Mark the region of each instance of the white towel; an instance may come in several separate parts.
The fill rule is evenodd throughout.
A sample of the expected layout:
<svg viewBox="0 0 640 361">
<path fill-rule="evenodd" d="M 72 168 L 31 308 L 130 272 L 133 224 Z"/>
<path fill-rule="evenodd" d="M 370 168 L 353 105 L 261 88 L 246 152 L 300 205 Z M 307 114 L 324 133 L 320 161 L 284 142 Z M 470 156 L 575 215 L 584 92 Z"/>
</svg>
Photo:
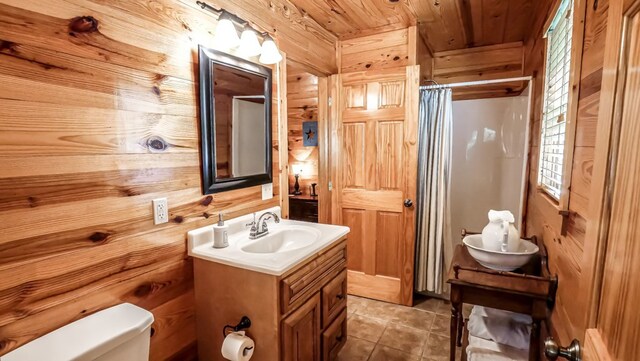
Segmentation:
<svg viewBox="0 0 640 361">
<path fill-rule="evenodd" d="M 515 218 L 513 214 L 509 211 L 507 210 L 498 211 L 494 210 L 490 210 L 488 213 L 488 217 L 491 222 L 497 222 L 506 221 L 510 223 L 514 223 L 515 222 Z"/>
<path fill-rule="evenodd" d="M 483 317 L 497 318 L 510 319 L 514 321 L 528 324 L 532 324 L 532 319 L 529 315 L 512 312 L 503 310 L 480 306 L 475 305 L 472 309 L 471 314 L 477 315 Z"/>
<path fill-rule="evenodd" d="M 483 317 L 476 314 L 471 314 L 468 321 L 467 327 L 470 335 L 502 344 L 525 350 L 529 348 L 531 328 L 530 324 L 518 322 L 508 318 L 494 317 Z"/>
<path fill-rule="evenodd" d="M 528 351 L 500 344 L 470 335 L 469 336 L 469 344 L 467 348 L 467 361 L 528 361 Z"/>
</svg>

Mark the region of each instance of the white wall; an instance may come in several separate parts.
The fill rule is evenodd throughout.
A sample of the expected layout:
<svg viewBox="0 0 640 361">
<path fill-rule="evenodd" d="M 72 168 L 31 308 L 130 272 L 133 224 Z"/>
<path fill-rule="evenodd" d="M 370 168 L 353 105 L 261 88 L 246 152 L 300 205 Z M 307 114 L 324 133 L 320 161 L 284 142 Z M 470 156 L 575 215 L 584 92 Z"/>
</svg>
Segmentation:
<svg viewBox="0 0 640 361">
<path fill-rule="evenodd" d="M 266 157 L 265 150 L 265 126 L 264 122 L 265 106 L 263 103 L 257 103 L 236 98 L 233 98 L 233 105 L 232 132 L 232 177 L 237 177 L 266 173 L 265 164 Z"/>
<path fill-rule="evenodd" d="M 520 229 L 521 206 L 525 176 L 525 159 L 527 147 L 527 138 L 529 102 L 529 92 L 528 87 L 520 96 L 490 99 L 453 101 L 453 144 L 451 190 L 451 221 L 454 244 L 461 243 L 460 232 L 462 228 L 472 231 L 480 232 L 488 222 L 487 213 L 490 209 L 503 210 L 510 210 L 516 218 L 516 226 Z"/>
</svg>

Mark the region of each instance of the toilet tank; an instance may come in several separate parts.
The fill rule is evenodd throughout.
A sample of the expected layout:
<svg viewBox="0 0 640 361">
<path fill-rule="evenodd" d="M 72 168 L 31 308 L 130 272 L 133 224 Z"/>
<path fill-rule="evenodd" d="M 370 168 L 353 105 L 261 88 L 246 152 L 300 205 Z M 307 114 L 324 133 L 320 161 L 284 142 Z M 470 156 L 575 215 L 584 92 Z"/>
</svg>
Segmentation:
<svg viewBox="0 0 640 361">
<path fill-rule="evenodd" d="M 149 311 L 128 303 L 124 303 L 98 312 L 67 325 L 30 342 L 5 355 L 0 357 L 0 361 L 68 361 L 72 360 L 83 361 L 95 360 L 102 361 L 147 361 L 149 357 L 150 333 L 153 316 Z"/>
</svg>

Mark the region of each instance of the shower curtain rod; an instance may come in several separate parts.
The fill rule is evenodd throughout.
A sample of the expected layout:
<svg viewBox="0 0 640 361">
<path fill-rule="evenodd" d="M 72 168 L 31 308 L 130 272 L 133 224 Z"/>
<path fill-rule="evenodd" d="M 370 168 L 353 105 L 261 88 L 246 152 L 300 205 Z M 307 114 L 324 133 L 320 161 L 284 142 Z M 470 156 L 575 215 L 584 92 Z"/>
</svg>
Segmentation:
<svg viewBox="0 0 640 361">
<path fill-rule="evenodd" d="M 531 81 L 532 77 L 530 76 L 526 76 L 524 77 L 518 77 L 502 79 L 487 80 L 477 81 L 464 82 L 449 84 L 426 85 L 420 86 L 420 90 L 436 89 L 449 88 L 470 86 L 491 84 L 498 83 L 520 81 Z"/>
</svg>

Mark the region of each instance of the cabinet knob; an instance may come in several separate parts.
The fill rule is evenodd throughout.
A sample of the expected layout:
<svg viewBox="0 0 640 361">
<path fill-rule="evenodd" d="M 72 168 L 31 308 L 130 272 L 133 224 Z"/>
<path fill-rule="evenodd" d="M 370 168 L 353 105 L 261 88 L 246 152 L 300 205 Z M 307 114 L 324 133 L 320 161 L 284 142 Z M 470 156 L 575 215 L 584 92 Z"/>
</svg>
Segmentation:
<svg viewBox="0 0 640 361">
<path fill-rule="evenodd" d="M 345 298 L 343 294 L 337 294 L 336 297 L 338 300 L 341 300 Z"/>
<path fill-rule="evenodd" d="M 404 205 L 407 209 L 408 208 L 413 206 L 413 201 L 410 199 L 405 199 L 404 201 Z"/>
</svg>

